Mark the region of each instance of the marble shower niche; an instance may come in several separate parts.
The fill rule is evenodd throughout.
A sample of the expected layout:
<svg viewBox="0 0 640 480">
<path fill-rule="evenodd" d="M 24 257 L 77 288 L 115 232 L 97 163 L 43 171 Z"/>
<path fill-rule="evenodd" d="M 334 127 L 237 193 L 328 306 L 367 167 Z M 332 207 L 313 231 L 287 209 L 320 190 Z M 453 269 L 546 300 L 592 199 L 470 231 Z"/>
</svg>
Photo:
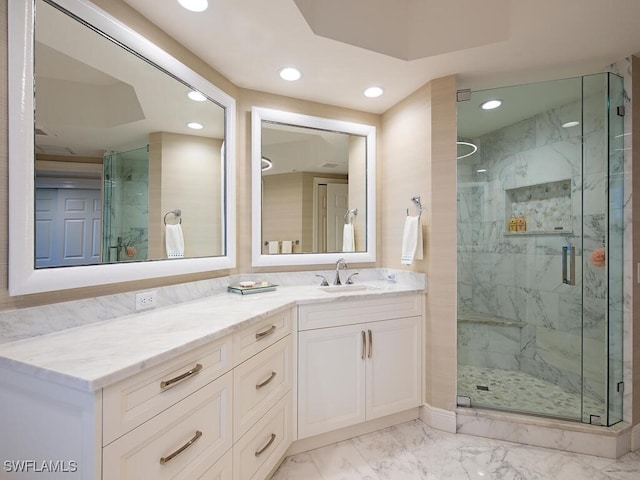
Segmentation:
<svg viewBox="0 0 640 480">
<path fill-rule="evenodd" d="M 509 189 L 505 189 L 505 235 L 566 235 L 572 233 L 572 212 L 571 179 L 562 180 Z M 522 231 L 509 231 L 509 224 L 511 219 L 517 219 L 522 217 L 526 220 L 526 229 Z"/>
</svg>

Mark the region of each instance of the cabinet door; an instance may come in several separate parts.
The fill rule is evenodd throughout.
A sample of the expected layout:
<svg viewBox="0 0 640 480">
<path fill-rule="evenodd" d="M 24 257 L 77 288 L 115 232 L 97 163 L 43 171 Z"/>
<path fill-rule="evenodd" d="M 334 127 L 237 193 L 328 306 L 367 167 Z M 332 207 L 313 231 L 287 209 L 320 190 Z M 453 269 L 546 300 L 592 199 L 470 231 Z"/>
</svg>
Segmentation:
<svg viewBox="0 0 640 480">
<path fill-rule="evenodd" d="M 366 416 L 367 420 L 373 419 L 415 407 L 421 404 L 421 338 L 420 317 L 407 318 L 375 322 L 367 324 L 367 360 L 366 383 Z"/>
<path fill-rule="evenodd" d="M 366 331 L 364 324 L 299 332 L 298 380 L 298 438 L 304 438 L 365 421 L 364 396 L 364 372 L 366 360 L 364 338 Z"/>
</svg>

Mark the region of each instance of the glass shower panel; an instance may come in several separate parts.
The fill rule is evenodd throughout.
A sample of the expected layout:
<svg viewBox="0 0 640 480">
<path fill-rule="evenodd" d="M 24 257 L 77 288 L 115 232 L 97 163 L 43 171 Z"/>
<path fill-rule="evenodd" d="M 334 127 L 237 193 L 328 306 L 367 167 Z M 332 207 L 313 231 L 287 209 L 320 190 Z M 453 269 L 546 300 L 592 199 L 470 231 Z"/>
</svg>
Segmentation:
<svg viewBox="0 0 640 480">
<path fill-rule="evenodd" d="M 469 101 L 458 103 L 458 293 L 458 395 L 469 399 L 472 406 L 580 420 L 582 416 L 582 196 L 581 98 L 582 84 L 579 78 L 473 92 Z M 489 99 L 500 99 L 503 105 L 494 110 L 483 110 L 480 104 Z M 478 151 L 466 157 L 473 149 L 477 145 Z"/>
<path fill-rule="evenodd" d="M 103 262 L 112 262 L 142 260 L 147 258 L 148 244 L 148 184 L 149 158 L 147 146 L 125 152 L 111 153 L 104 156 L 104 204 L 103 227 Z"/>
<path fill-rule="evenodd" d="M 623 355 L 624 283 L 623 276 L 624 252 L 623 248 L 625 191 L 624 186 L 625 152 L 625 142 L 629 139 L 624 130 L 624 117 L 618 107 L 624 106 L 624 88 L 623 79 L 613 74 L 607 74 L 608 86 L 608 155 L 609 159 L 608 186 L 608 243 L 610 260 L 607 264 L 608 270 L 608 371 L 608 418 L 607 425 L 612 425 L 623 420 Z"/>
</svg>

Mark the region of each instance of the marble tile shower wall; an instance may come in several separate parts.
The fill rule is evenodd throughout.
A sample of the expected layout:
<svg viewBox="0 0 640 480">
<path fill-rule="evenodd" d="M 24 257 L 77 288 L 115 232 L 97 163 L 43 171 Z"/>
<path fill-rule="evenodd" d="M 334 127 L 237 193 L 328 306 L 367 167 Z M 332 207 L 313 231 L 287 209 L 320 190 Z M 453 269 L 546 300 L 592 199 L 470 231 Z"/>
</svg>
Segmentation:
<svg viewBox="0 0 640 480">
<path fill-rule="evenodd" d="M 458 272 L 459 310 L 523 322 L 523 326 L 490 326 L 461 323 L 459 330 L 459 363 L 483 367 L 515 369 L 523 371 L 578 393 L 582 391 L 595 399 L 604 400 L 605 377 L 605 352 L 606 270 L 587 261 L 582 276 L 583 256 L 580 234 L 584 236 L 585 260 L 595 248 L 602 246 L 606 230 L 606 143 L 602 95 L 585 99 L 583 113 L 579 101 L 543 113 L 474 139 L 480 150 L 458 169 Z M 505 235 L 508 229 L 505 221 L 512 209 L 504 190 L 556 182 L 569 180 L 571 193 L 569 203 L 572 232 L 547 235 Z M 562 284 L 561 250 L 567 244 L 577 245 L 576 264 L 576 286 Z M 585 386 L 582 385 L 581 292 L 584 280 Z M 582 117 L 585 135 L 584 172 L 582 172 L 581 127 L 561 128 L 562 123 Z M 579 215 L 584 207 L 584 226 Z"/>
</svg>

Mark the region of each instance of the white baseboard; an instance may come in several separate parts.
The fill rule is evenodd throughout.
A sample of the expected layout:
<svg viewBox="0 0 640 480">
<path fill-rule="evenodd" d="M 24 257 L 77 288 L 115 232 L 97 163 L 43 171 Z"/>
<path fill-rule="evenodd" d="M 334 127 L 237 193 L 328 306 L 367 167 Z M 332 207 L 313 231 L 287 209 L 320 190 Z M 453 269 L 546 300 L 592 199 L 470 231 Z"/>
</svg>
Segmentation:
<svg viewBox="0 0 640 480">
<path fill-rule="evenodd" d="M 408 410 L 373 420 L 310 437 L 294 441 L 287 452 L 287 456 L 318 448 L 379 430 L 392 426 L 407 422 L 419 418 L 419 408 L 416 407 Z"/>
<path fill-rule="evenodd" d="M 420 409 L 420 419 L 427 425 L 433 428 L 451 433 L 456 433 L 456 412 L 433 407 L 425 403 Z"/>
</svg>

